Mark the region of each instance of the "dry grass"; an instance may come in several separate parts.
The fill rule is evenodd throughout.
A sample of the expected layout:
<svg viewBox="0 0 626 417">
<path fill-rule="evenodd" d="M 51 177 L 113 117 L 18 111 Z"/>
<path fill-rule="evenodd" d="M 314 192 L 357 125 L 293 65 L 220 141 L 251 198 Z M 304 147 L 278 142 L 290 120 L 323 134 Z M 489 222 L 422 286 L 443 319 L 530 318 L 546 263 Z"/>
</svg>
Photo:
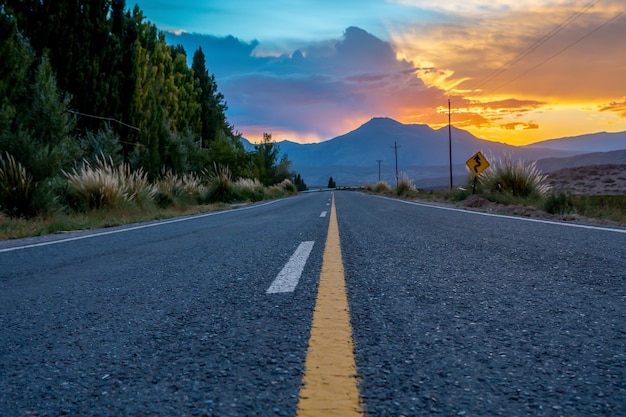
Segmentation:
<svg viewBox="0 0 626 417">
<path fill-rule="evenodd" d="M 379 181 L 372 187 L 372 191 L 377 193 L 388 194 L 392 192 L 392 188 L 391 187 L 387 182 L 383 181 Z"/>
<path fill-rule="evenodd" d="M 32 203 L 36 185 L 31 177 L 20 163 L 16 161 L 12 155 L 6 152 L 4 156 L 0 155 L 0 204 L 7 213 L 13 216 L 25 216 L 29 217 L 35 214 L 35 210 Z"/>
<path fill-rule="evenodd" d="M 529 162 L 523 161 L 516 162 L 510 157 L 504 157 L 495 162 L 492 166 L 479 175 L 478 180 L 481 184 L 484 190 L 490 193 L 501 193 L 523 198 L 534 197 L 543 197 L 548 194 L 550 187 L 547 181 L 547 176 L 541 173 L 536 166 L 536 161 Z"/>
<path fill-rule="evenodd" d="M 264 188 L 263 184 L 257 179 L 244 178 L 240 178 L 234 182 L 234 186 L 242 190 L 246 190 L 258 192 L 262 192 Z"/>
<path fill-rule="evenodd" d="M 265 199 L 265 188 L 261 182 L 257 179 L 241 178 L 233 183 L 234 192 L 237 196 L 239 200 L 248 201 L 259 201 Z"/>
<path fill-rule="evenodd" d="M 52 216 L 41 216 L 29 219 L 17 218 L 8 218 L 0 215 L 0 240 L 38 236 L 71 231 L 86 230 L 117 226 L 125 224 L 157 220 L 224 210 L 229 206 L 219 203 L 218 204 L 198 205 L 183 207 L 171 207 L 167 209 L 143 208 L 139 207 L 93 210 L 88 212 L 65 214 L 57 213 Z"/>
<path fill-rule="evenodd" d="M 226 208 L 228 202 L 257 201 L 298 194 L 295 186 L 289 179 L 266 189 L 259 180 L 243 178 L 233 182 L 229 166 L 216 164 L 211 172 L 203 171 L 204 179 L 194 174 L 177 175 L 171 171 L 165 171 L 153 185 L 142 170 L 132 170 L 128 164 L 115 164 L 110 157 L 101 156 L 94 164 L 84 161 L 81 166 L 64 173 L 63 192 L 69 206 L 61 210 L 27 220 L 11 218 L 5 214 L 11 214 L 4 205 L 0 214 L 0 239 L 34 236 L 65 231 L 107 227 L 135 222 L 192 214 Z M 19 188 L 13 183 L 19 183 L 23 191 L 34 188 L 31 180 L 23 168 L 12 157 L 0 158 L 0 180 L 4 181 L 0 186 L 0 191 L 14 191 Z M 208 205 L 208 200 L 216 203 Z"/>
<path fill-rule="evenodd" d="M 129 165 L 125 163 L 117 166 L 118 180 L 122 182 L 127 191 L 128 199 L 140 205 L 150 204 L 154 199 L 158 190 L 156 186 L 150 183 L 147 174 L 141 169 L 132 171 Z"/>
<path fill-rule="evenodd" d="M 408 196 L 415 193 L 416 189 L 415 185 L 411 179 L 410 179 L 406 173 L 401 173 L 398 179 L 398 184 L 396 190 L 396 194 L 403 196 Z"/>
<path fill-rule="evenodd" d="M 227 202 L 258 201 L 298 194 L 295 186 L 289 179 L 267 189 L 256 179 L 240 179 L 233 182 L 230 169 L 226 166 L 216 164 L 213 171 L 206 173 L 205 181 L 193 173 L 180 176 L 170 171 L 165 171 L 155 184 L 151 184 L 142 170 L 133 171 L 127 164 L 115 165 L 110 158 L 100 157 L 94 165 L 84 161 L 82 165 L 69 172 L 64 172 L 67 183 L 67 197 L 72 199 L 72 205 L 79 211 L 53 212 L 27 220 L 11 218 L 0 212 L 0 239 L 27 237 L 73 230 L 91 229 L 191 214 L 228 208 Z M 29 179 L 23 168 L 7 157 L 5 177 Z M 206 204 L 210 199 L 216 204 Z"/>
<path fill-rule="evenodd" d="M 155 198 L 159 206 L 165 208 L 173 205 L 178 206 L 191 205 L 205 202 L 206 196 L 208 192 L 208 187 L 203 183 L 202 179 L 193 173 L 186 174 L 181 176 L 174 173 L 171 170 L 163 171 L 161 178 L 156 183 L 156 188 L 157 192 Z"/>
<path fill-rule="evenodd" d="M 293 195 L 297 195 L 297 187 L 288 179 L 284 179 L 281 183 L 271 186 L 267 188 L 266 194 L 270 199 Z"/>
<path fill-rule="evenodd" d="M 234 189 L 231 168 L 227 165 L 214 163 L 213 170 L 203 172 L 209 185 L 210 195 L 211 200 L 216 201 L 228 202 L 236 199 Z"/>
<path fill-rule="evenodd" d="M 152 202 L 156 193 L 156 188 L 149 182 L 146 174 L 141 170 L 132 171 L 129 165 L 125 163 L 118 165 L 114 164 L 111 158 L 101 156 L 93 166 L 85 159 L 81 167 L 73 169 L 70 173 L 64 173 L 67 179 L 69 187 L 86 209 L 117 208 L 131 202 L 143 205 Z"/>
</svg>

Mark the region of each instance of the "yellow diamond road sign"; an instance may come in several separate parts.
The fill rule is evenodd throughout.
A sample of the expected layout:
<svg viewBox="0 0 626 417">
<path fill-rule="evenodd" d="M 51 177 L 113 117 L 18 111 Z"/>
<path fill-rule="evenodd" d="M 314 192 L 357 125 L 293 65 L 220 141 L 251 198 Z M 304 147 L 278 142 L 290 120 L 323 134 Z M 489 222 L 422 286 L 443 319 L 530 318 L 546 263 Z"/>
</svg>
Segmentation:
<svg viewBox="0 0 626 417">
<path fill-rule="evenodd" d="M 481 152 L 478 152 L 472 156 L 466 163 L 471 172 L 476 176 L 477 176 L 489 166 L 489 162 L 487 160 Z"/>
</svg>

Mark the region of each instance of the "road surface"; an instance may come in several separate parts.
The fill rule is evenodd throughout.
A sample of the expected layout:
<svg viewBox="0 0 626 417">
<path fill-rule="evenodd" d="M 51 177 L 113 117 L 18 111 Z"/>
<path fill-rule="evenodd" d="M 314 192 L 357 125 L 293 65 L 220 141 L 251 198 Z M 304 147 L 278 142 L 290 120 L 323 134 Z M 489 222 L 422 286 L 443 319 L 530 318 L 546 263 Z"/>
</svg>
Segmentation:
<svg viewBox="0 0 626 417">
<path fill-rule="evenodd" d="M 322 264 L 340 251 L 341 266 L 330 281 L 341 279 L 348 303 L 348 330 L 356 373 L 344 379 L 358 382 L 357 415 L 388 416 L 452 415 L 493 416 L 626 415 L 626 233 L 620 229 L 591 228 L 486 215 L 347 192 L 320 192 L 213 214 L 119 228 L 0 243 L 0 416 L 60 415 L 305 416 L 301 387 L 310 370 L 307 354 L 318 325 L 313 316 L 320 308 Z M 332 214 L 336 215 L 339 245 L 326 249 Z"/>
</svg>

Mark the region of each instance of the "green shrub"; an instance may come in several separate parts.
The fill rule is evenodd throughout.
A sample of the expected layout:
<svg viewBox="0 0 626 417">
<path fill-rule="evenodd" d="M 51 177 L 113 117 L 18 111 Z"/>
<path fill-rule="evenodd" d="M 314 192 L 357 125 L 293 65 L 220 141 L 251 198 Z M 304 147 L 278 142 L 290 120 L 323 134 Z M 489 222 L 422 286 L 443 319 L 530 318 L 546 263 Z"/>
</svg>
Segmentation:
<svg viewBox="0 0 626 417">
<path fill-rule="evenodd" d="M 564 193 L 550 195 L 545 201 L 543 205 L 543 210 L 551 214 L 569 214 L 575 212 L 575 206 L 573 198 L 569 195 Z"/>
<path fill-rule="evenodd" d="M 458 188 L 454 189 L 450 195 L 451 200 L 454 201 L 459 202 L 467 199 L 472 193 L 473 183 L 467 188 Z"/>
<path fill-rule="evenodd" d="M 535 161 L 529 163 L 524 161 L 514 162 L 511 157 L 504 157 L 495 163 L 490 167 L 481 173 L 478 179 L 486 192 L 508 194 L 515 197 L 527 198 L 528 197 L 542 197 L 546 195 L 550 188 L 546 181 L 547 176 L 542 174 L 537 168 Z"/>
<path fill-rule="evenodd" d="M 626 195 L 600 195 L 578 196 L 572 196 L 574 202 L 575 212 L 583 216 L 614 221 L 622 223 L 626 223 Z"/>
<path fill-rule="evenodd" d="M 107 121 L 104 127 L 96 132 L 88 131 L 85 135 L 78 138 L 78 144 L 84 153 L 85 159 L 91 163 L 98 163 L 99 158 L 105 156 L 110 157 L 113 162 L 118 165 L 122 164 L 123 160 L 122 151 L 122 145 L 119 136 Z"/>
</svg>

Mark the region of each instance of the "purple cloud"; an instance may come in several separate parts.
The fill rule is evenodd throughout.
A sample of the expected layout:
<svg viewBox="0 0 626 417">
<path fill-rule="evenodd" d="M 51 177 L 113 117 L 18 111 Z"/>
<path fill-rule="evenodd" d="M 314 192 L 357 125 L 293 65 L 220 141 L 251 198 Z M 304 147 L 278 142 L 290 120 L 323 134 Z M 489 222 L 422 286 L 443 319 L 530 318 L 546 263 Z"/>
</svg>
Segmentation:
<svg viewBox="0 0 626 417">
<path fill-rule="evenodd" d="M 346 125 L 354 126 L 354 120 L 364 122 L 375 116 L 399 117 L 411 109 L 432 108 L 434 103 L 441 103 L 444 99 L 441 90 L 428 89 L 418 77 L 411 63 L 396 58 L 396 54 L 390 44 L 357 27 L 349 27 L 341 39 L 302 46 L 291 53 L 273 57 L 254 55 L 259 42 L 246 43 L 232 37 L 222 38 L 200 35 L 168 35 L 169 43 L 183 43 L 191 57 L 197 46 L 202 46 L 210 73 L 215 74 L 219 89 L 225 96 L 229 106 L 228 116 L 231 123 L 247 137 L 261 136 L 259 130 L 285 132 L 304 136 L 316 134 L 323 140 L 346 132 Z"/>
</svg>

